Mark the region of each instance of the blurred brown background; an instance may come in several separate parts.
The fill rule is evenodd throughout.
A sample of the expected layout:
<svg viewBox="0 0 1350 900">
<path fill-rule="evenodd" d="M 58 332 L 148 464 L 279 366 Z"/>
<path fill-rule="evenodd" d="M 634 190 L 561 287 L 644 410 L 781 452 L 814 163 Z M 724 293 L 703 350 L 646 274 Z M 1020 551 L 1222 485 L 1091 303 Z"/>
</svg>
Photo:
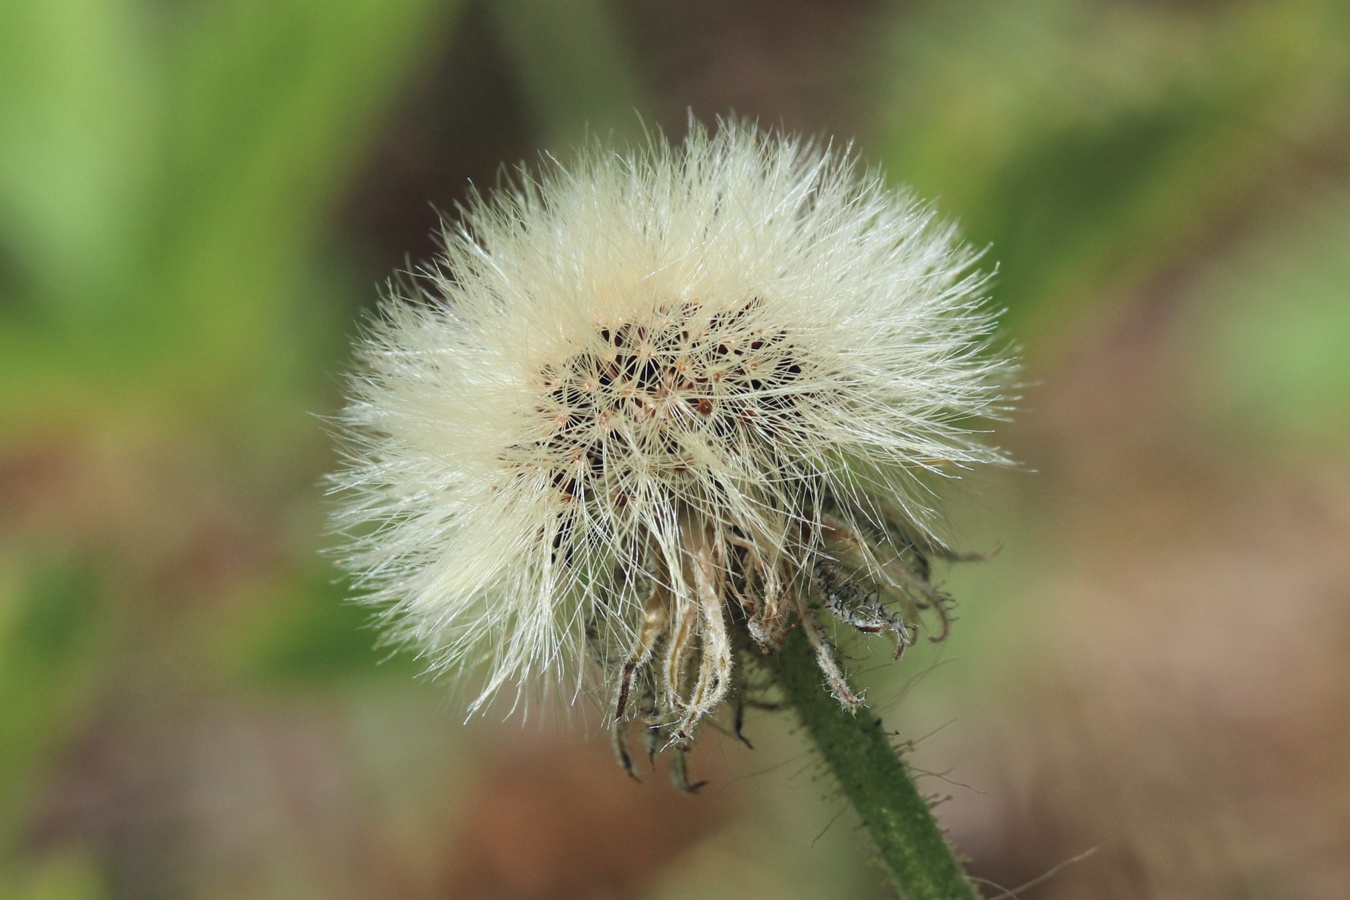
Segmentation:
<svg viewBox="0 0 1350 900">
<path fill-rule="evenodd" d="M 946 573 L 961 618 L 949 643 L 895 664 L 854 647 L 872 697 L 943 801 L 937 812 L 993 898 L 1064 866 L 1016 895 L 1028 898 L 1336 898 L 1350 896 L 1350 64 L 1350 8 L 1342 2 L 801 0 L 686 3 L 516 0 L 8 0 L 0 6 L 0 896 L 22 898 L 292 898 L 885 897 L 856 825 L 785 718 L 764 713 L 747 724 L 755 751 L 709 733 L 693 763 L 712 786 L 698 799 L 623 778 L 588 712 L 566 731 L 545 723 L 470 721 L 403 655 L 387 659 L 326 559 L 321 475 L 336 463 L 322 419 L 339 408 L 349 336 L 390 272 L 433 253 L 437 214 L 511 165 L 598 135 L 631 136 L 729 112 L 844 141 L 951 214 L 1000 267 L 994 294 L 1026 359 L 1023 411 L 1000 435 L 1024 468 L 978 476 L 952 498 L 953 537 L 966 548 L 1002 547 L 993 560 Z"/>
</svg>

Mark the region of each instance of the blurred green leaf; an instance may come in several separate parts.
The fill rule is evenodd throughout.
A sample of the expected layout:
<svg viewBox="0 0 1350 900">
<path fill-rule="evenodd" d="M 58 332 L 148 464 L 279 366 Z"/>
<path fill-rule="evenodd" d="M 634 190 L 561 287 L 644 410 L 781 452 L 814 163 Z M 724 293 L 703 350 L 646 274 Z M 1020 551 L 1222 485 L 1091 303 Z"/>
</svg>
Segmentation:
<svg viewBox="0 0 1350 900">
<path fill-rule="evenodd" d="M 599 136 L 632 134 L 640 128 L 638 113 L 649 107 L 617 20 L 603 0 L 572 0 L 566 4 L 545 0 L 496 0 L 486 6 L 495 19 L 497 33 L 515 67 L 531 115 L 548 142 L 559 148 L 573 144 L 586 133 Z"/>
<path fill-rule="evenodd" d="M 109 895 L 92 854 L 77 848 L 64 848 L 44 855 L 27 871 L 0 873 L 0 895 L 13 900 L 95 900 Z"/>
<path fill-rule="evenodd" d="M 53 76 L 51 65 L 9 63 L 25 101 L 0 121 L 23 152 L 3 170 L 11 198 L 0 210 L 0 239 L 23 272 L 84 268 L 81 277 L 52 280 L 50 305 L 82 310 L 60 322 L 21 316 L 23 284 L 6 286 L 6 327 L 0 331 L 0 374 L 8 387 L 0 412 L 31 416 L 68 402 L 87 409 L 168 397 L 188 409 L 236 408 L 286 391 L 314 327 L 295 329 L 295 323 L 325 323 L 322 292 L 309 286 L 325 214 L 378 132 L 377 121 L 397 89 L 449 25 L 459 4 L 422 0 L 248 0 L 192 5 L 177 11 L 168 54 L 156 54 L 147 33 L 122 23 L 137 6 L 128 0 L 78 0 L 80 9 L 38 0 L 19 0 L 7 8 L 18 42 L 36 42 L 17 57 L 44 59 L 52 46 L 76 61 L 77 76 Z M 125 73 L 144 71 L 148 63 L 123 66 L 115 50 L 136 60 L 152 59 L 166 90 L 150 104 Z M 84 43 L 114 48 L 92 52 L 65 31 L 64 13 L 76 16 L 74 34 L 112 32 Z M 86 168 L 117 187 L 80 193 L 79 185 L 96 180 Z M 67 231 L 64 221 L 87 211 L 95 224 Z M 142 177 L 129 179 L 113 162 L 131 157 Z M 124 95 L 105 112 L 99 105 L 120 86 Z M 53 122 L 35 130 L 30 124 L 48 110 Z M 46 230 L 67 243 L 37 241 Z M 105 14 L 81 17 L 84 6 Z"/>
<path fill-rule="evenodd" d="M 1319 0 L 1281 4 L 1238 4 L 1206 19 L 1171 7 L 1080 4 L 1059 0 L 1019 4 L 991 2 L 935 6 L 903 20 L 896 86 L 883 132 L 887 170 L 961 219 L 968 237 L 1001 262 L 997 294 L 1019 326 L 1036 331 L 1038 344 L 1071 319 L 1062 315 L 1068 304 L 1103 299 L 1103 286 L 1114 281 L 1113 295 L 1127 296 L 1126 284 L 1162 270 L 1193 251 L 1198 238 L 1230 212 L 1235 197 L 1255 190 L 1286 142 L 1312 139 L 1350 126 L 1350 27 L 1344 7 Z"/>
<path fill-rule="evenodd" d="M 132 252 L 140 206 L 154 146 L 153 72 L 143 51 L 146 34 L 138 6 L 116 0 L 72 0 L 56 3 L 33 0 L 9 0 L 0 6 L 0 240 L 16 270 L 10 274 L 8 305 L 23 304 L 19 314 L 68 326 L 95 315 L 108 299 L 102 288 L 112 275 L 120 278 Z"/>
<path fill-rule="evenodd" d="M 256 353 L 277 336 L 277 307 L 295 302 L 295 280 L 314 251 L 322 218 L 377 133 L 376 121 L 397 86 L 428 48 L 428 38 L 440 34 L 452 6 L 431 0 L 320 2 L 313 0 L 252 0 L 203 6 L 201 18 L 188 28 L 175 57 L 166 179 L 161 184 L 158 232 L 151 244 L 151 267 L 164 275 L 165 289 L 182 298 L 184 323 L 205 346 L 236 357 Z"/>
<path fill-rule="evenodd" d="M 22 812 L 20 799 L 24 792 L 35 787 L 33 776 L 55 761 L 50 752 L 79 707 L 90 700 L 91 681 L 100 666 L 103 619 L 92 600 L 98 591 L 97 575 L 88 563 L 75 558 L 55 557 L 10 573 L 17 581 L 13 591 L 0 592 L 0 710 L 0 796 L 0 830 L 6 837 L 13 824 L 5 817 Z"/>
<path fill-rule="evenodd" d="M 1301 449 L 1319 445 L 1340 449 L 1350 432 L 1350 366 L 1347 344 L 1350 328 L 1350 187 L 1343 185 L 1296 224 L 1275 230 L 1250 243 L 1239 256 L 1219 262 L 1209 283 L 1199 289 L 1187 325 L 1191 371 L 1203 411 L 1227 431 L 1239 431 L 1242 445 Z"/>
<path fill-rule="evenodd" d="M 233 671 L 235 679 L 247 683 L 262 681 L 274 684 L 307 685 L 330 684 L 348 677 L 369 680 L 375 672 L 393 673 L 400 681 L 411 682 L 423 669 L 408 653 L 391 655 L 389 650 L 376 649 L 381 636 L 373 621 L 373 611 L 352 601 L 353 591 L 345 579 L 335 581 L 333 569 L 325 565 L 308 566 L 294 577 L 274 586 L 277 595 L 275 601 L 256 604 L 259 615 L 242 623 L 230 634 L 221 636 L 215 647 L 222 665 Z M 383 660 L 389 664 L 377 669 Z"/>
</svg>

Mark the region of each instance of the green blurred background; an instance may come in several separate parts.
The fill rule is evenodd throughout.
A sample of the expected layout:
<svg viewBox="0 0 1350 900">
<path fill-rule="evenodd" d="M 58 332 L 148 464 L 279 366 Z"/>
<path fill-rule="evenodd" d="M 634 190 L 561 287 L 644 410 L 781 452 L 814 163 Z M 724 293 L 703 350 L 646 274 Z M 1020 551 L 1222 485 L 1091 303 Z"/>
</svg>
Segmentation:
<svg viewBox="0 0 1350 900">
<path fill-rule="evenodd" d="M 1350 896 L 1350 178 L 1350 5 L 1340 0 L 1040 0 L 943 3 L 932 0 L 568 0 L 0 0 L 0 898 L 301 898 L 884 897 L 857 825 L 783 718 L 765 713 L 748 724 L 755 751 L 709 733 L 693 763 L 713 785 L 696 800 L 674 793 L 659 773 L 637 786 L 620 774 L 592 715 L 573 724 L 468 722 L 405 656 L 387 658 L 325 558 L 323 475 L 336 461 L 322 418 L 339 408 L 351 333 L 390 272 L 433 253 L 437 214 L 511 165 L 597 134 L 627 136 L 732 112 L 844 140 L 951 214 L 999 266 L 995 295 L 1026 358 L 1023 412 L 1000 436 L 1025 467 L 976 477 L 953 500 L 954 537 L 963 547 L 1003 547 L 992 561 L 947 572 L 961 618 L 949 643 L 893 666 L 854 647 L 873 700 L 913 753 L 953 838 L 989 883 L 1015 888 L 1094 848 L 1019 897 L 1335 898 Z"/>
</svg>

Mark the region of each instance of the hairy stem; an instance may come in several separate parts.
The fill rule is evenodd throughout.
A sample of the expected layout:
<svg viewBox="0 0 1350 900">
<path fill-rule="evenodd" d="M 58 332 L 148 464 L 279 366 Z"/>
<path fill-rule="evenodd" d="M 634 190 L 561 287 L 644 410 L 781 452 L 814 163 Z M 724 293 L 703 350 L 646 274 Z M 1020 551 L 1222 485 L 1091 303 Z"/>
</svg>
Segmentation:
<svg viewBox="0 0 1350 900">
<path fill-rule="evenodd" d="M 848 713 L 826 688 L 811 645 L 800 629 L 790 635 L 779 652 L 762 658 L 802 722 L 841 789 L 859 815 L 904 900 L 975 900 L 978 896 L 938 826 L 927 802 L 917 789 L 910 770 L 878 720 L 865 705 Z"/>
</svg>

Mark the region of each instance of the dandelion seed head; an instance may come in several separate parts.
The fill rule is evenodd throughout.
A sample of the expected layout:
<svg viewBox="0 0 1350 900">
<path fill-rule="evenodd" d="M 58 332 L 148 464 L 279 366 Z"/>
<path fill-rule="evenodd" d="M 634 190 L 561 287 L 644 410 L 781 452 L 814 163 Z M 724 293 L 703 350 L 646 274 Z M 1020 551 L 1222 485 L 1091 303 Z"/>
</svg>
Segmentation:
<svg viewBox="0 0 1350 900">
<path fill-rule="evenodd" d="M 679 147 L 658 140 L 629 154 L 593 149 L 568 167 L 553 163 L 465 206 L 458 224 L 445 229 L 442 258 L 386 300 L 359 345 L 360 367 L 342 420 L 349 462 L 332 480 L 342 500 L 334 520 L 346 537 L 344 561 L 369 602 L 384 612 L 393 639 L 417 647 L 433 669 L 476 669 L 478 706 L 506 687 L 560 688 L 573 697 L 590 657 L 619 697 L 616 719 L 646 714 L 679 742 L 729 694 L 740 633 L 766 651 L 819 606 L 908 642 L 909 626 L 932 599 L 925 556 L 941 549 L 927 477 L 1005 459 L 983 441 L 979 423 L 1002 413 L 1009 363 L 990 347 L 994 324 L 974 256 L 930 208 L 892 190 L 843 151 L 725 121 L 715 133 L 696 127 Z M 839 577 L 864 580 L 874 592 L 830 588 Z"/>
</svg>

